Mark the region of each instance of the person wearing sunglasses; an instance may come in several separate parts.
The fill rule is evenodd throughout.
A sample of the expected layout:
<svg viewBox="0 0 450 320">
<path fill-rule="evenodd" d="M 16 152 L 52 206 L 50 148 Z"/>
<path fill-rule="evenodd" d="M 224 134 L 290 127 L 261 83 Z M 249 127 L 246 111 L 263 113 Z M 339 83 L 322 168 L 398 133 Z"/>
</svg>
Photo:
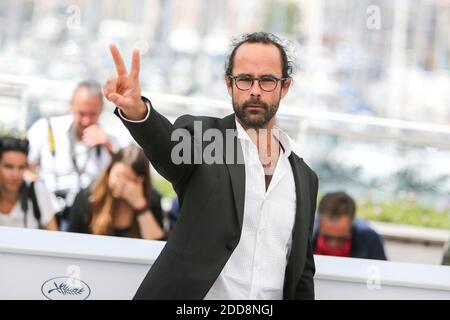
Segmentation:
<svg viewBox="0 0 450 320">
<path fill-rule="evenodd" d="M 312 243 L 315 254 L 322 255 L 361 258 L 383 260 L 387 260 L 385 253 L 382 239 L 375 231 L 362 221 L 355 218 L 356 210 L 356 206 L 355 202 L 349 195 L 344 192 L 327 193 L 321 200 L 318 207 L 319 216 L 316 220 Z"/>
</svg>

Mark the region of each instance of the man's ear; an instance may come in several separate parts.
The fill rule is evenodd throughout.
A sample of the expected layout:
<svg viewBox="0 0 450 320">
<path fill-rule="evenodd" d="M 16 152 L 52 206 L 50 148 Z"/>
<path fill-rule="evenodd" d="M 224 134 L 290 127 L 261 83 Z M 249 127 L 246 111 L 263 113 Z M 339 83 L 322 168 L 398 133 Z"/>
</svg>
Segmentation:
<svg viewBox="0 0 450 320">
<path fill-rule="evenodd" d="M 69 106 L 69 112 L 73 115 L 74 115 L 75 109 L 73 104 L 73 100 L 71 100 Z"/>
<path fill-rule="evenodd" d="M 292 78 L 289 77 L 289 78 L 282 82 L 281 85 L 282 85 L 281 92 L 281 98 L 285 98 L 283 97 L 287 94 L 292 83 Z"/>
<path fill-rule="evenodd" d="M 230 97 L 232 97 L 232 79 L 228 77 L 230 76 L 225 75 L 224 78 L 227 88 L 228 94 L 229 92 Z"/>
</svg>

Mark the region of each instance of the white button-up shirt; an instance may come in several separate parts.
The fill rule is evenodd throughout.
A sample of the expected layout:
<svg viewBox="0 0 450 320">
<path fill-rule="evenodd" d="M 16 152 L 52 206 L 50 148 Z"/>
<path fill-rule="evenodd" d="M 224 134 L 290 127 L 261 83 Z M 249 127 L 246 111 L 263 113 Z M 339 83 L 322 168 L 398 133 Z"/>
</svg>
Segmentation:
<svg viewBox="0 0 450 320">
<path fill-rule="evenodd" d="M 274 131 L 279 133 L 277 138 L 280 142 L 284 150 L 280 155 L 271 181 L 266 192 L 264 171 L 259 159 L 257 147 L 240 124 L 236 121 L 238 137 L 242 145 L 246 177 L 245 200 L 242 233 L 239 243 L 217 279 L 204 299 L 282 299 L 285 273 L 291 245 L 296 212 L 296 201 L 295 184 L 292 170 L 288 157 L 292 151 L 290 138 L 279 129 Z"/>
<path fill-rule="evenodd" d="M 9 213 L 3 212 L 0 211 L 0 226 L 23 227 L 35 229 L 39 228 L 38 222 L 34 217 L 32 200 L 28 199 L 28 208 L 27 212 L 23 212 L 20 199 L 19 199 Z M 41 214 L 40 221 L 42 226 L 45 227 L 49 224 L 57 211 L 57 202 L 55 197 L 51 192 L 50 193 L 42 182 L 35 182 L 34 187 L 35 193 Z"/>
</svg>

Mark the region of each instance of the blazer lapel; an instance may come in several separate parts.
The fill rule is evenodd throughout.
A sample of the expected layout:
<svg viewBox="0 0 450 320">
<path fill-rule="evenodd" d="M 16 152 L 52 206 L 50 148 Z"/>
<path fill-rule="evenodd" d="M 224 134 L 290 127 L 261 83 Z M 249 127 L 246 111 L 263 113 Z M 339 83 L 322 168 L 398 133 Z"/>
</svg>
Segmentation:
<svg viewBox="0 0 450 320">
<path fill-rule="evenodd" d="M 306 171 L 302 168 L 303 160 L 292 153 L 289 158 L 294 177 L 296 192 L 296 214 L 292 245 L 289 261 L 291 275 L 294 279 L 299 271 L 299 267 L 302 263 L 300 258 L 306 256 L 306 254 L 298 254 L 306 251 L 307 240 L 309 235 L 310 217 L 311 206 L 310 199 L 310 192 L 308 177 Z"/>
<path fill-rule="evenodd" d="M 220 130 L 222 131 L 223 137 L 228 138 L 230 137 L 226 133 L 226 129 L 232 129 L 236 134 L 232 134 L 232 145 L 234 149 L 234 155 L 232 163 L 227 163 L 226 154 L 223 154 L 224 162 L 228 169 L 230 175 L 233 193 L 235 207 L 237 213 L 237 217 L 240 229 L 242 228 L 245 199 L 245 165 L 243 161 L 243 153 L 241 145 L 237 135 L 235 120 L 235 115 L 232 114 L 220 120 Z M 225 138 L 223 148 L 229 143 Z"/>
</svg>

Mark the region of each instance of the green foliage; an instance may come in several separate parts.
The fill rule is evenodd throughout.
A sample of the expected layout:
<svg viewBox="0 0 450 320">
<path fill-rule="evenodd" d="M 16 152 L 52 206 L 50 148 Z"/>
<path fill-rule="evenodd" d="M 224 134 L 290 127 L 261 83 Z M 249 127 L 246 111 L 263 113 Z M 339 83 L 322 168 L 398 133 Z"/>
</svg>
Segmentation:
<svg viewBox="0 0 450 320">
<path fill-rule="evenodd" d="M 425 227 L 446 229 L 450 229 L 450 208 L 446 208 L 442 210 L 433 209 L 414 200 L 403 198 L 398 198 L 391 201 L 386 201 L 364 200 L 366 201 L 357 200 L 357 216 L 362 219 L 373 221 L 387 222 Z M 163 178 L 154 178 L 153 183 L 156 189 L 161 193 L 163 197 L 171 198 L 176 195 L 171 184 Z M 318 196 L 319 201 L 324 194 Z"/>
<path fill-rule="evenodd" d="M 161 194 L 163 198 L 173 198 L 176 194 L 173 188 L 171 183 L 166 180 L 162 178 L 158 178 L 154 177 L 152 181 L 153 185 L 157 191 Z"/>
<path fill-rule="evenodd" d="M 372 221 L 386 222 L 423 227 L 443 229 L 450 229 L 450 207 L 444 207 L 439 210 L 428 205 L 422 203 L 416 199 L 403 195 L 390 200 L 374 200 L 369 193 L 366 197 L 354 198 L 356 202 L 357 206 L 356 216 L 361 219 Z M 319 192 L 317 200 L 317 207 L 324 194 Z"/>
<path fill-rule="evenodd" d="M 415 201 L 409 201 L 405 199 L 396 199 L 390 202 L 382 202 L 368 201 L 364 203 L 358 203 L 357 216 L 364 219 L 375 221 L 379 221 L 388 222 L 434 228 L 450 229 L 450 210 L 449 208 L 439 211 L 426 206 Z"/>
</svg>

